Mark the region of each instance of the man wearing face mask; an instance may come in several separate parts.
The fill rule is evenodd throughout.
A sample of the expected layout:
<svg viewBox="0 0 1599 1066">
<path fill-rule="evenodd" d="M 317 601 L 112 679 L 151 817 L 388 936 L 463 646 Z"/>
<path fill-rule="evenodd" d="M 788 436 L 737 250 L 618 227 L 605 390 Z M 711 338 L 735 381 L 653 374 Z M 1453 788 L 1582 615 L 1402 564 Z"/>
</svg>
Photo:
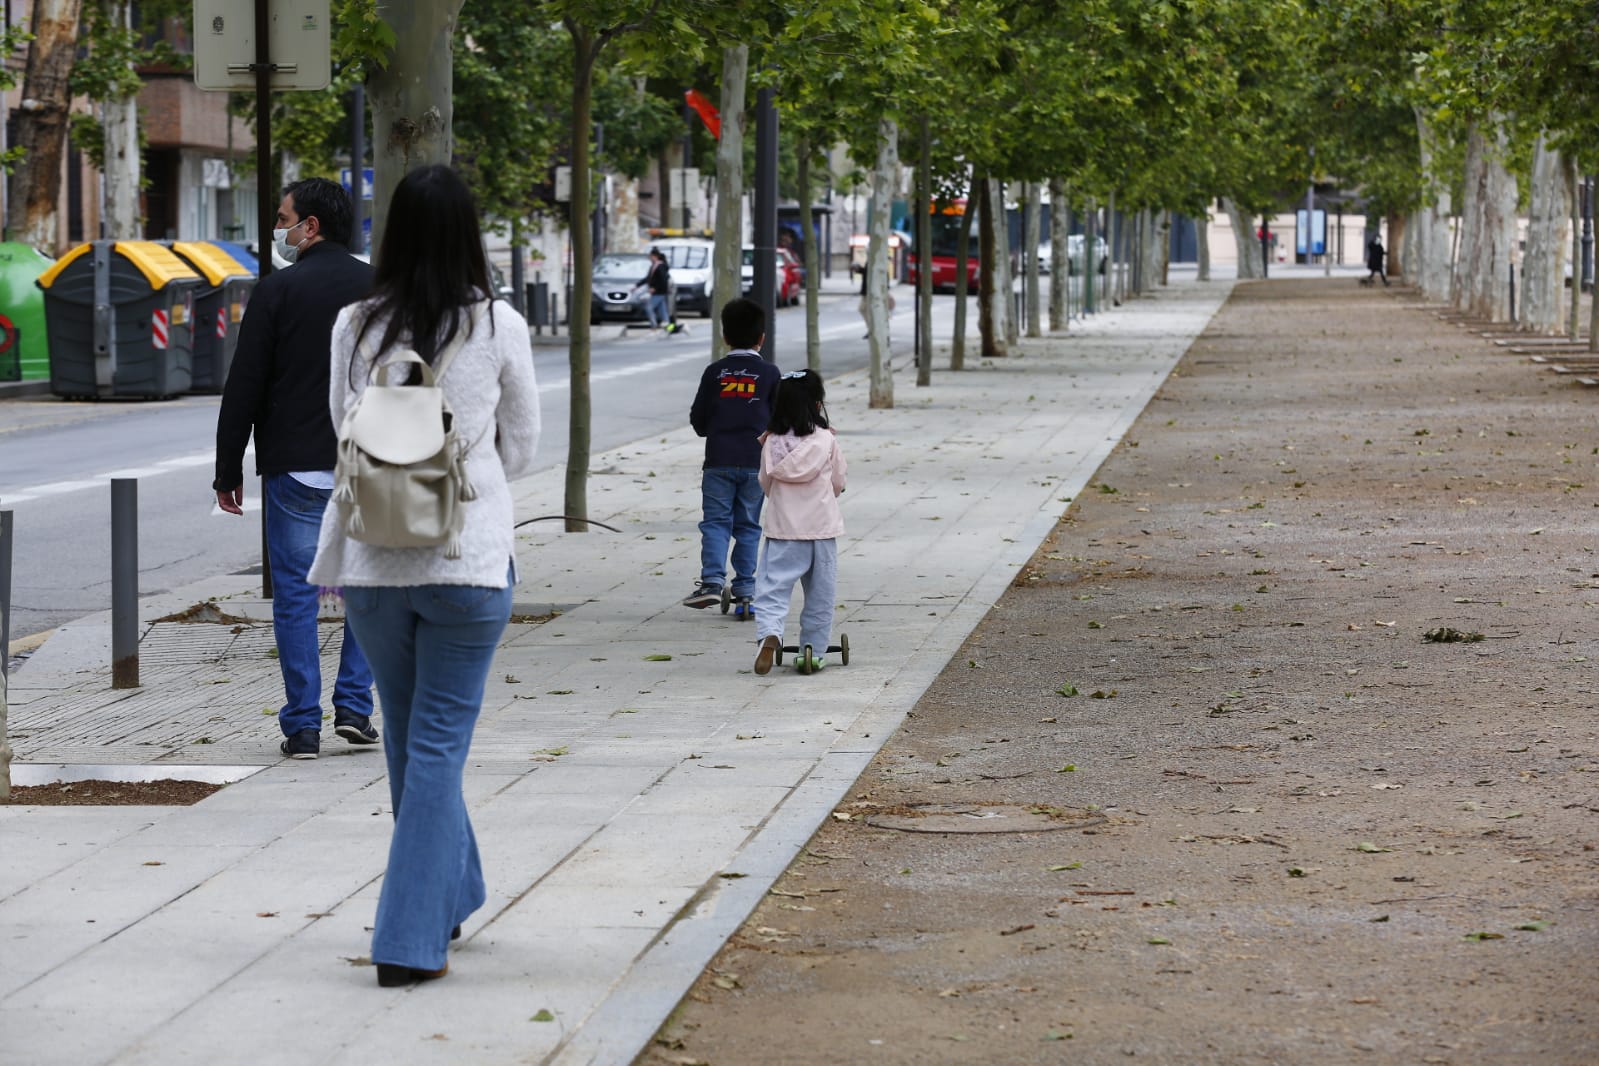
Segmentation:
<svg viewBox="0 0 1599 1066">
<path fill-rule="evenodd" d="M 243 463 L 245 449 L 254 435 L 256 468 L 263 481 L 266 541 L 273 582 L 273 623 L 286 699 L 279 713 L 282 754 L 302 760 L 318 757 L 323 716 L 318 628 L 318 589 L 305 580 L 316 549 L 322 514 L 332 493 L 337 443 L 329 406 L 330 341 L 334 322 L 341 308 L 365 296 L 372 286 L 372 269 L 346 250 L 354 221 L 350 197 L 339 184 L 315 177 L 288 185 L 278 208 L 273 238 L 276 251 L 293 266 L 263 276 L 250 296 L 218 413 L 214 494 L 220 510 L 242 516 L 245 497 Z M 355 745 L 377 745 L 380 736 L 372 725 L 372 674 L 355 640 L 345 629 L 332 701 L 335 733 Z"/>
</svg>

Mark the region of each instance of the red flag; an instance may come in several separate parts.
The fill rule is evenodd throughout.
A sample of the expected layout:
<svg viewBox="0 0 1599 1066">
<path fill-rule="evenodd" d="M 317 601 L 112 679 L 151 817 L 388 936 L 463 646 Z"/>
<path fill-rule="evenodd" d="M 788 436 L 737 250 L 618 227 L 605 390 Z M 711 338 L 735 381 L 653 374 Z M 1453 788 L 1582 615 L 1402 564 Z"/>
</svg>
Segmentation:
<svg viewBox="0 0 1599 1066">
<path fill-rule="evenodd" d="M 697 113 L 713 136 L 719 140 L 720 136 L 720 118 L 718 109 L 712 104 L 706 96 L 697 90 L 692 89 L 685 92 L 685 99 L 689 106 Z"/>
</svg>

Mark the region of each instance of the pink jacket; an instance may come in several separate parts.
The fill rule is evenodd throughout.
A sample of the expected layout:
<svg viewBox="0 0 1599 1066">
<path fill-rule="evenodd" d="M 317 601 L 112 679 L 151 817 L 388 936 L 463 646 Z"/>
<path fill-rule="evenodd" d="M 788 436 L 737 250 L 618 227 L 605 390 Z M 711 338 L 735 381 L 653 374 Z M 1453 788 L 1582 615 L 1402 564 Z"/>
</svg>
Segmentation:
<svg viewBox="0 0 1599 1066">
<path fill-rule="evenodd" d="M 783 540 L 826 540 L 842 535 L 844 528 L 836 496 L 844 491 L 847 467 L 832 430 L 818 429 L 806 436 L 787 434 L 766 436 L 762 449 L 759 482 L 767 497 L 761 520 L 767 538 Z"/>
</svg>

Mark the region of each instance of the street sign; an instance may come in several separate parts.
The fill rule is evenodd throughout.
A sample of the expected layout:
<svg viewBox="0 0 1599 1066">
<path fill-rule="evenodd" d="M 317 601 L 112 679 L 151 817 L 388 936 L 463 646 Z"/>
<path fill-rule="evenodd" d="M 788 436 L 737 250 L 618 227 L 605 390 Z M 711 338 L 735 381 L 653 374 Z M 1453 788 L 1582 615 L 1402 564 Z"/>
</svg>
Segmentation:
<svg viewBox="0 0 1599 1066">
<path fill-rule="evenodd" d="M 571 187 L 572 167 L 565 165 L 555 167 L 554 195 L 556 202 L 570 202 L 571 196 Z"/>
<path fill-rule="evenodd" d="M 270 75 L 272 90 L 319 90 L 327 87 L 331 80 L 330 0 L 194 0 L 194 82 L 199 89 L 213 91 L 247 91 L 255 89 L 255 4 L 270 3 L 269 55 L 275 68 Z"/>
<path fill-rule="evenodd" d="M 362 184 L 363 200 L 373 200 L 373 167 L 362 167 Z M 350 168 L 340 168 L 340 182 L 346 191 L 352 190 L 352 173 Z"/>
<path fill-rule="evenodd" d="M 698 194 L 700 172 L 698 168 L 669 168 L 669 194 L 671 203 L 678 205 L 686 204 Z"/>
</svg>

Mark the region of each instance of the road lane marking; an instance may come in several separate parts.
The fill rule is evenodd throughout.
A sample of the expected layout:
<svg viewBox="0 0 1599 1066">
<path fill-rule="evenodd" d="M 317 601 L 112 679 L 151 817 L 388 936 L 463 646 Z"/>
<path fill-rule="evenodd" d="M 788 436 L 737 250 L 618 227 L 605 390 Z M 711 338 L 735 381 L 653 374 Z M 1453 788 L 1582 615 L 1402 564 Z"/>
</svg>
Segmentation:
<svg viewBox="0 0 1599 1066">
<path fill-rule="evenodd" d="M 40 498 L 99 488 L 118 478 L 152 478 L 202 466 L 212 466 L 215 461 L 214 452 L 208 451 L 158 461 L 148 466 L 120 469 L 93 475 L 87 479 L 70 479 L 22 487 L 12 492 L 0 491 L 0 505 L 12 505 Z M 254 449 L 252 444 L 244 454 L 246 459 L 254 455 Z"/>
</svg>

